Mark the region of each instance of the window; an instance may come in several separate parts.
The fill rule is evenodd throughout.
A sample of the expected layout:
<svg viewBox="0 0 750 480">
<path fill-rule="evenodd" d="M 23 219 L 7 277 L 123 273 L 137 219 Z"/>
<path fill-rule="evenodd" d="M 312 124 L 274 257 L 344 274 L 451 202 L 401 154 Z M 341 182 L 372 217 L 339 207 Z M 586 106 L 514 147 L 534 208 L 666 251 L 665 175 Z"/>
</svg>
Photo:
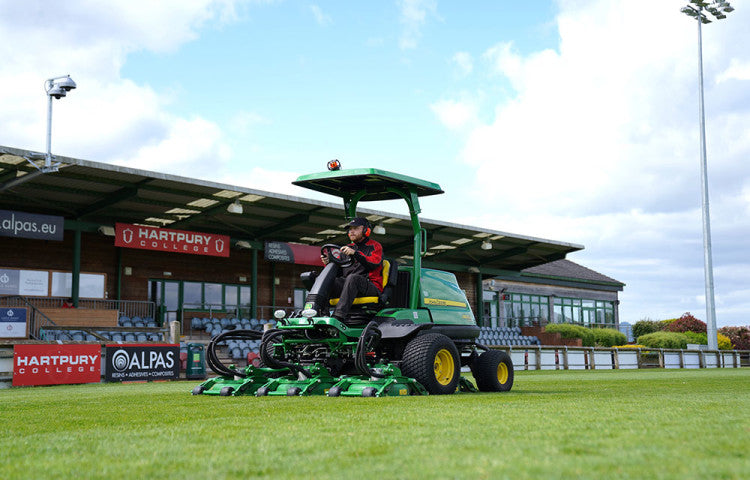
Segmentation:
<svg viewBox="0 0 750 480">
<path fill-rule="evenodd" d="M 521 326 L 542 325 L 548 323 L 549 299 L 545 296 L 512 294 L 505 296 L 510 298 L 504 301 L 506 317 L 508 322 L 508 326 Z"/>
<path fill-rule="evenodd" d="M 554 316 L 553 321 L 556 323 L 574 323 L 589 327 L 592 326 L 598 326 L 614 328 L 614 303 L 605 301 L 596 301 L 583 299 L 563 298 L 554 298 Z"/>
</svg>

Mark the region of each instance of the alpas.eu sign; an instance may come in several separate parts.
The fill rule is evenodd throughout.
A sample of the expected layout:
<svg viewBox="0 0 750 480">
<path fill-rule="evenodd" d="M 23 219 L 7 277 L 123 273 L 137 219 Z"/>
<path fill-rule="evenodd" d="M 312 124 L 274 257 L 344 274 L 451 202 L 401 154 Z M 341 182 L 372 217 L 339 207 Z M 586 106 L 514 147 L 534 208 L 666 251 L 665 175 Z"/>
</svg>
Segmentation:
<svg viewBox="0 0 750 480">
<path fill-rule="evenodd" d="M 63 241 L 64 218 L 59 216 L 41 215 L 15 211 L 0 210 L 0 236 L 35 239 Z"/>
</svg>

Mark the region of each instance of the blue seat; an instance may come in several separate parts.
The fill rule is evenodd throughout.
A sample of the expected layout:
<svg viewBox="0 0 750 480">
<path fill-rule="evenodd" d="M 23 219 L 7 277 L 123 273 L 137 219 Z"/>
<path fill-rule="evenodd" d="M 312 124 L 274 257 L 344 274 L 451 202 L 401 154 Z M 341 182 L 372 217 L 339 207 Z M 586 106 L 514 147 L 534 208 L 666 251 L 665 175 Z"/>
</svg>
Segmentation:
<svg viewBox="0 0 750 480">
<path fill-rule="evenodd" d="M 124 322 L 130 322 L 131 319 L 129 317 L 125 316 L 120 316 L 118 320 L 118 325 L 120 326 L 124 326 Z"/>
</svg>

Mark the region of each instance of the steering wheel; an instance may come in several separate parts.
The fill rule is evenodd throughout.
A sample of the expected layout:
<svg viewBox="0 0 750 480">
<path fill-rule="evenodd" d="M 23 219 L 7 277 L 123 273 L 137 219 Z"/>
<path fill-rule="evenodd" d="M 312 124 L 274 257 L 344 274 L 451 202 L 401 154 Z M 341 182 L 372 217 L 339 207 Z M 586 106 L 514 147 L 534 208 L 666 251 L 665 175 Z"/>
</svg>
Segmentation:
<svg viewBox="0 0 750 480">
<path fill-rule="evenodd" d="M 352 258 L 348 255 L 342 252 L 340 246 L 333 244 L 326 244 L 321 247 L 321 255 L 328 257 L 329 261 L 342 267 L 346 267 L 352 264 Z"/>
</svg>

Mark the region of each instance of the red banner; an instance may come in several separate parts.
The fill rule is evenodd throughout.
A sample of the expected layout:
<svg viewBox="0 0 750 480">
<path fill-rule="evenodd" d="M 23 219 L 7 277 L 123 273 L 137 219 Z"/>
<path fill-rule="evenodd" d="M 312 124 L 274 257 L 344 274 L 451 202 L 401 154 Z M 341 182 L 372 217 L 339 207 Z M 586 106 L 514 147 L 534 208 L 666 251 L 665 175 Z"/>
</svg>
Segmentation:
<svg viewBox="0 0 750 480">
<path fill-rule="evenodd" d="M 212 234 L 128 224 L 116 223 L 115 246 L 131 248 L 214 256 L 229 257 L 230 236 Z"/>
<path fill-rule="evenodd" d="M 323 267 L 324 265 L 321 260 L 321 251 L 320 247 L 293 243 L 266 241 L 264 251 L 265 259 L 272 262 L 289 263 L 308 265 Z"/>
<path fill-rule="evenodd" d="M 12 386 L 54 385 L 61 384 L 99 383 L 101 375 L 101 345 L 70 345 L 48 344 L 16 344 L 14 348 L 14 361 Z"/>
</svg>

